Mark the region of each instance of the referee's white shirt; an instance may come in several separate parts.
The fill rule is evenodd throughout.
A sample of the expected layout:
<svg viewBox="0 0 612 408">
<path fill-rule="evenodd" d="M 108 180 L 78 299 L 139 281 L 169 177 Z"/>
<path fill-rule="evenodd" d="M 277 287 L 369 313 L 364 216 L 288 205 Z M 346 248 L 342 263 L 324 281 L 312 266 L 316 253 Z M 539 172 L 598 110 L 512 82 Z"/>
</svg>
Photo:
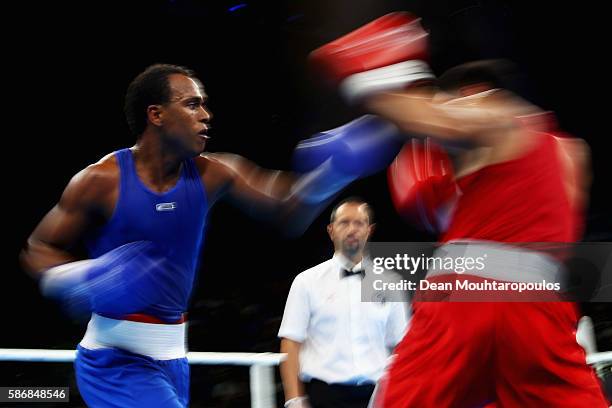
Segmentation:
<svg viewBox="0 0 612 408">
<path fill-rule="evenodd" d="M 299 357 L 300 365 L 300 378 L 305 381 L 315 378 L 328 383 L 359 384 L 378 381 L 388 362 L 392 350 L 402 338 L 406 330 L 408 319 L 408 304 L 401 302 L 361 302 L 361 276 L 357 275 L 346 277 L 342 276 L 342 269 L 355 270 L 362 269 L 360 263 L 351 268 L 351 264 L 343 255 L 336 253 L 333 258 L 297 275 L 291 286 L 278 336 L 302 343 Z"/>
</svg>

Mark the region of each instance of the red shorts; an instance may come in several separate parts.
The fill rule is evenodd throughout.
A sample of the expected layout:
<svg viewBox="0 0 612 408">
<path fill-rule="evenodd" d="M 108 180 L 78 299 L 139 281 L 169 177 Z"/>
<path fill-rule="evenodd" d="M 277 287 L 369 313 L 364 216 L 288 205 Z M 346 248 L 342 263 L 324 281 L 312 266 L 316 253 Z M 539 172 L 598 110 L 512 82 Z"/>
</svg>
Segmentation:
<svg viewBox="0 0 612 408">
<path fill-rule="evenodd" d="M 410 329 L 395 351 L 396 357 L 387 374 L 381 381 L 374 406 L 388 408 L 462 408 L 482 407 L 492 402 L 499 408 L 561 407 L 608 408 L 608 404 L 594 371 L 586 364 L 584 351 L 575 338 L 578 315 L 574 304 L 559 302 L 525 303 L 415 302 Z"/>
</svg>

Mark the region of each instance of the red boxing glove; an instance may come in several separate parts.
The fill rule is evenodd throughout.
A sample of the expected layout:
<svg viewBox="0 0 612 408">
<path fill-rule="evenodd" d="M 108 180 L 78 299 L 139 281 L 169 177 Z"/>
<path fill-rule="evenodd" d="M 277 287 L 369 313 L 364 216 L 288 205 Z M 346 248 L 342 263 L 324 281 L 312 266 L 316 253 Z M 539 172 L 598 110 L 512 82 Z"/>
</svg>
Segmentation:
<svg viewBox="0 0 612 408">
<path fill-rule="evenodd" d="M 448 225 L 449 217 L 458 196 L 458 188 L 455 181 L 451 160 L 443 149 L 430 139 L 411 139 L 405 146 L 388 169 L 388 181 L 393 203 L 399 214 L 413 224 L 432 233 L 439 233 L 445 230 Z"/>
<path fill-rule="evenodd" d="M 416 81 L 433 79 L 434 77 L 425 61 L 428 57 L 427 34 L 423 29 L 418 18 L 406 12 L 394 12 L 381 17 L 346 35 L 313 51 L 309 57 L 312 65 L 335 84 L 340 84 L 341 91 L 348 101 L 357 101 L 369 95 L 386 90 L 401 89 Z"/>
</svg>

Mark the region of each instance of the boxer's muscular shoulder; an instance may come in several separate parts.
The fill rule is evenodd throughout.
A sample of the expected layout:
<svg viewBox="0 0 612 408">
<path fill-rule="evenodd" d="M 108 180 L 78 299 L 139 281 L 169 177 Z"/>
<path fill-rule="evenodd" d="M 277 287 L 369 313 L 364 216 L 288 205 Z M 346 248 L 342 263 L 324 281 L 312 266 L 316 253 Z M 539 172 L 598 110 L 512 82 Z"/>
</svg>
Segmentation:
<svg viewBox="0 0 612 408">
<path fill-rule="evenodd" d="M 587 170 L 590 165 L 590 161 L 591 151 L 589 146 L 583 139 L 571 137 L 573 138 L 556 138 L 560 152 L 565 156 L 561 158 L 567 161 L 583 170 Z"/>
<path fill-rule="evenodd" d="M 240 172 L 242 166 L 246 165 L 246 159 L 234 154 L 226 153 L 204 153 L 194 159 L 209 198 L 212 203 L 224 194 Z"/>
<path fill-rule="evenodd" d="M 583 210 L 588 202 L 589 191 L 592 183 L 591 164 L 591 153 L 590 148 L 584 139 L 563 137 L 556 137 L 557 149 L 563 173 L 563 178 L 566 190 L 573 207 Z"/>
<path fill-rule="evenodd" d="M 63 204 L 70 205 L 81 206 L 90 211 L 95 212 L 99 212 L 103 215 L 111 215 L 118 197 L 120 176 L 120 171 L 116 158 L 113 154 L 109 154 L 97 162 L 88 166 L 73 177 L 67 187 L 62 197 Z"/>
</svg>

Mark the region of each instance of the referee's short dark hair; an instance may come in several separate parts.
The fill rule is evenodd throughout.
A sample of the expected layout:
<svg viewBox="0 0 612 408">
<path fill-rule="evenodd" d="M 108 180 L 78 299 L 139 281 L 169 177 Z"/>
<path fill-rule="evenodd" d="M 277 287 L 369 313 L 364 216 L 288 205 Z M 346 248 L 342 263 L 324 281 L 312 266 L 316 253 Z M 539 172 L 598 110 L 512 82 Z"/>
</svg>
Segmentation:
<svg viewBox="0 0 612 408">
<path fill-rule="evenodd" d="M 365 204 L 365 209 L 368 216 L 368 222 L 370 225 L 373 224 L 374 218 L 374 214 L 372 209 L 370 205 L 365 200 L 360 197 L 356 196 L 352 196 L 344 199 L 337 203 L 333 208 L 330 217 L 330 224 L 335 221 L 336 214 L 338 209 L 343 205 L 348 203 L 352 204 L 356 204 L 360 205 Z"/>
</svg>

